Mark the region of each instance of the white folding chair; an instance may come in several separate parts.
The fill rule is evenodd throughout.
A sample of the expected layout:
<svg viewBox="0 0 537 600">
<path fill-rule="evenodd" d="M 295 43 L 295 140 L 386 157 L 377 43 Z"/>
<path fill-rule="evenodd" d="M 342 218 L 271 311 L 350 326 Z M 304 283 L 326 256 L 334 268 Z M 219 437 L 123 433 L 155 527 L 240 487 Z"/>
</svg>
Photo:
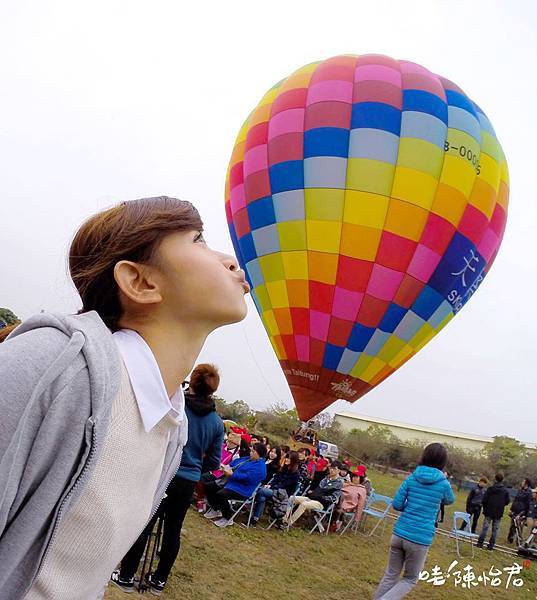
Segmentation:
<svg viewBox="0 0 537 600">
<path fill-rule="evenodd" d="M 248 516 L 246 524 L 240 524 L 244 527 L 249 528 L 251 521 L 253 513 L 254 504 L 254 500 L 257 493 L 261 486 L 261 483 L 256 486 L 251 496 L 243 500 L 234 499 L 230 499 L 229 502 L 234 512 L 230 519 L 231 523 L 244 509 L 248 509 Z"/>
<path fill-rule="evenodd" d="M 457 554 L 461 558 L 459 543 L 459 541 L 467 541 L 471 544 L 472 558 L 474 557 L 474 548 L 473 541 L 480 537 L 476 534 L 471 532 L 471 515 L 465 512 L 455 511 L 453 515 L 453 521 L 451 533 L 455 538 Z M 461 528 L 463 524 L 467 525 L 465 529 Z"/>
<path fill-rule="evenodd" d="M 349 528 L 356 534 L 359 527 L 359 523 L 356 519 L 356 510 L 351 512 L 345 512 L 341 514 L 341 518 L 344 525 L 342 529 L 339 533 L 339 535 L 343 535 Z"/>
<path fill-rule="evenodd" d="M 365 534 L 365 529 L 366 521 L 370 518 L 378 519 L 376 523 L 369 533 L 369 537 L 373 536 L 378 527 L 382 524 L 382 531 L 384 531 L 386 521 L 386 517 L 393 502 L 393 498 L 372 492 L 364 509 L 363 514 L 363 518 L 360 520 Z"/>
<path fill-rule="evenodd" d="M 311 512 L 314 518 L 315 524 L 309 532 L 311 535 L 317 528 L 320 533 L 328 534 L 330 527 L 332 519 L 333 513 L 336 503 L 333 503 L 325 509 L 311 509 Z M 323 525 L 323 523 L 328 518 L 328 522 L 326 526 Z"/>
</svg>

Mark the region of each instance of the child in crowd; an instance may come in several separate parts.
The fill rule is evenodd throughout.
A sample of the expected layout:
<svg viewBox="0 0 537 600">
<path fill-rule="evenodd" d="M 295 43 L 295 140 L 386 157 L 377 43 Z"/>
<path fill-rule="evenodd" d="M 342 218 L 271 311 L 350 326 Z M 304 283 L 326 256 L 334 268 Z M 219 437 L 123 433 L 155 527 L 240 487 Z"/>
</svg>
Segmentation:
<svg viewBox="0 0 537 600">
<path fill-rule="evenodd" d="M 437 442 L 429 445 L 424 449 L 419 465 L 400 487 L 393 500 L 393 508 L 401 513 L 394 527 L 390 545 L 390 552 L 388 566 L 374 596 L 374 600 L 398 600 L 404 597 L 416 584 L 435 534 L 435 519 L 442 501 L 446 504 L 451 504 L 456 499 L 443 471 L 447 462 L 447 452 L 445 447 Z"/>
</svg>

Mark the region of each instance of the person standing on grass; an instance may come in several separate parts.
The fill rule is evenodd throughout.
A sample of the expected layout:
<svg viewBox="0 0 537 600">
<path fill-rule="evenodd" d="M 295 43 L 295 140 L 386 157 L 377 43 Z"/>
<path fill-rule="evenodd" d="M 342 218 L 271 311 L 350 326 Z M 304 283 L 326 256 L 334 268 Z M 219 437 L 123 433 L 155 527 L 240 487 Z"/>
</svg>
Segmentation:
<svg viewBox="0 0 537 600">
<path fill-rule="evenodd" d="M 23 322 L 0 346 L 0 493 L 0 599 L 18 600 L 93 600 L 102 596 L 110 575 L 158 508 L 170 481 L 176 474 L 188 433 L 181 382 L 185 380 L 210 333 L 221 326 L 241 321 L 248 313 L 244 297 L 249 289 L 234 257 L 212 250 L 204 240 L 200 215 L 191 203 L 164 196 L 124 202 L 91 216 L 77 231 L 69 251 L 69 272 L 83 303 L 78 315 L 39 314 Z"/>
<path fill-rule="evenodd" d="M 518 517 L 525 517 L 528 515 L 532 498 L 532 482 L 527 478 L 522 480 L 521 485 L 512 503 L 509 515 L 511 522 L 508 537 L 508 543 L 513 543 L 515 534 L 515 519 Z"/>
<path fill-rule="evenodd" d="M 471 532 L 475 534 L 482 506 L 484 496 L 488 482 L 487 478 L 482 476 L 475 488 L 472 489 L 468 495 L 466 502 L 466 512 L 472 517 Z M 461 526 L 463 531 L 466 527 L 466 522 Z"/>
<path fill-rule="evenodd" d="M 502 473 L 495 474 L 495 483 L 486 490 L 483 499 L 482 508 L 483 506 L 484 521 L 481 533 L 478 539 L 477 547 L 482 548 L 490 525 L 492 524 L 492 531 L 488 546 L 488 550 L 493 550 L 497 534 L 505 508 L 510 503 L 510 496 L 503 482 L 504 477 Z"/>
<path fill-rule="evenodd" d="M 400 487 L 393 500 L 393 508 L 401 513 L 394 527 L 391 540 L 388 566 L 374 596 L 374 600 L 398 600 L 410 592 L 417 582 L 436 532 L 435 521 L 441 503 L 452 504 L 455 500 L 452 489 L 443 471 L 447 462 L 447 450 L 441 443 L 431 443 L 424 449 L 419 465 Z"/>
<path fill-rule="evenodd" d="M 184 448 L 180 467 L 166 490 L 166 496 L 159 509 L 138 539 L 122 560 L 120 569 L 112 573 L 111 582 L 127 593 L 134 589 L 135 575 L 147 543 L 158 517 L 163 517 L 163 534 L 158 567 L 154 573 L 147 573 L 146 581 L 151 592 L 159 594 L 164 590 L 170 572 L 180 550 L 181 529 L 193 495 L 194 490 L 203 472 L 209 472 L 220 465 L 221 450 L 224 439 L 224 428 L 222 420 L 216 412 L 216 407 L 213 395 L 217 390 L 220 380 L 218 371 L 214 365 L 202 364 L 196 366 L 191 375 L 188 389 L 185 393 L 185 409 L 188 420 L 188 441 Z"/>
</svg>

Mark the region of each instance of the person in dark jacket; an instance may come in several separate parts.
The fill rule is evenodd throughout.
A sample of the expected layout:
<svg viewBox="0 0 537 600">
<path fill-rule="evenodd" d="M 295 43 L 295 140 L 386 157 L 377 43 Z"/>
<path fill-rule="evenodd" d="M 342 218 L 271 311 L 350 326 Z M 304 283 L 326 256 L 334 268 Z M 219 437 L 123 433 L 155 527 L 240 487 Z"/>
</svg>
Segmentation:
<svg viewBox="0 0 537 600">
<path fill-rule="evenodd" d="M 274 447 L 269 450 L 267 455 L 267 459 L 265 463 L 267 474 L 263 483 L 266 484 L 270 482 L 270 481 L 281 468 L 281 449 L 278 447 Z"/>
<path fill-rule="evenodd" d="M 166 497 L 157 512 L 133 546 L 122 560 L 120 570 L 113 573 L 111 581 L 126 592 L 134 590 L 134 577 L 149 536 L 158 517 L 162 516 L 164 526 L 159 565 L 155 572 L 149 575 L 148 582 L 152 591 L 161 592 L 164 588 L 171 569 L 179 552 L 182 525 L 188 509 L 196 483 L 200 480 L 201 474 L 216 469 L 220 464 L 221 452 L 224 436 L 224 428 L 222 420 L 217 413 L 213 395 L 216 391 L 220 380 L 217 368 L 213 365 L 199 364 L 192 372 L 188 389 L 185 395 L 185 410 L 188 420 L 188 441 L 184 448 L 180 466 L 174 478 L 166 490 Z"/>
<path fill-rule="evenodd" d="M 526 477 L 522 482 L 519 490 L 512 503 L 509 515 L 511 519 L 511 523 L 508 535 L 508 542 L 513 544 L 515 532 L 515 519 L 520 516 L 526 516 L 529 514 L 532 497 L 532 482 Z"/>
<path fill-rule="evenodd" d="M 339 472 L 341 465 L 338 461 L 334 461 L 328 469 L 328 475 L 321 481 L 316 489 L 308 492 L 306 496 L 296 496 L 295 501 L 296 507 L 293 513 L 284 519 L 290 525 L 297 521 L 306 510 L 321 510 L 326 509 L 333 504 L 337 504 L 341 496 L 341 492 L 343 487 L 343 481 L 340 476 Z"/>
<path fill-rule="evenodd" d="M 264 479 L 266 475 L 265 459 L 267 453 L 266 446 L 258 442 L 253 445 L 249 458 L 242 457 L 232 461 L 229 466 L 223 467 L 224 474 L 227 478 L 227 482 L 222 489 L 214 484 L 207 485 L 206 492 L 210 510 L 206 512 L 204 516 L 209 519 L 217 519 L 213 522 L 219 527 L 225 527 L 233 524 L 230 500 L 245 500 L 251 496 L 257 487 Z"/>
<path fill-rule="evenodd" d="M 532 532 L 533 528 L 537 526 L 537 488 L 532 490 L 532 500 L 530 504 L 530 509 L 526 520 L 526 524 L 528 528 L 528 536 Z"/>
<path fill-rule="evenodd" d="M 486 490 L 484 494 L 482 505 L 484 517 L 485 517 L 482 530 L 478 540 L 477 547 L 482 548 L 490 526 L 492 523 L 492 531 L 487 548 L 492 551 L 495 544 L 497 532 L 506 507 L 509 503 L 510 499 L 509 494 L 503 482 L 504 476 L 500 473 L 495 474 L 495 483 Z"/>
<path fill-rule="evenodd" d="M 471 532 L 475 534 L 482 507 L 483 499 L 488 481 L 487 477 L 481 477 L 476 487 L 472 489 L 468 495 L 466 502 L 466 512 L 471 515 L 472 521 L 471 528 Z M 463 530 L 467 527 L 465 522 L 462 527 Z"/>
<path fill-rule="evenodd" d="M 402 598 L 411 591 L 417 582 L 436 532 L 435 519 L 442 501 L 447 505 L 452 504 L 455 500 L 451 486 L 444 473 L 448 457 L 446 448 L 441 443 L 431 443 L 423 451 L 419 465 L 414 471 L 402 484 L 393 499 L 393 508 L 401 513 L 394 527 L 390 545 L 390 553 L 387 567 L 374 596 L 374 600 L 396 600 Z"/>
<path fill-rule="evenodd" d="M 290 451 L 284 462 L 282 469 L 275 474 L 270 483 L 261 488 L 256 495 L 256 499 L 255 504 L 252 521 L 252 525 L 256 525 L 263 513 L 266 501 L 271 499 L 275 490 L 284 488 L 289 498 L 295 493 L 299 482 L 299 462 L 298 453 L 294 451 Z"/>
<path fill-rule="evenodd" d="M 309 449 L 300 448 L 298 451 L 299 466 L 298 469 L 301 492 L 305 491 L 308 486 L 309 486 L 311 481 L 309 471 L 308 464 L 307 460 L 310 454 Z"/>
</svg>

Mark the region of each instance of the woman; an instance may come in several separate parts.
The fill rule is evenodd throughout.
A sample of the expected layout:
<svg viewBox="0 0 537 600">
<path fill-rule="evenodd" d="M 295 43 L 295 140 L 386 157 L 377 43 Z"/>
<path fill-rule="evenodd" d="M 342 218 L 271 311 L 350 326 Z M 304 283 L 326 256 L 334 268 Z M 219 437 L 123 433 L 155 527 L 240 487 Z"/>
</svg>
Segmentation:
<svg viewBox="0 0 537 600">
<path fill-rule="evenodd" d="M 338 533 L 342 525 L 342 515 L 347 514 L 354 513 L 354 520 L 357 525 L 360 522 L 367 499 L 367 492 L 364 484 L 364 476 L 360 476 L 357 471 L 353 471 L 351 475 L 351 481 L 345 481 L 343 485 L 341 499 L 336 509 L 335 507 L 333 517 L 334 521 L 333 530 Z"/>
<path fill-rule="evenodd" d="M 12 600 L 90 600 L 99 596 L 111 573 L 158 508 L 167 487 L 178 469 L 187 435 L 182 386 L 209 334 L 221 326 L 243 320 L 247 311 L 244 296 L 249 290 L 234 258 L 210 249 L 203 238 L 201 217 L 190 203 L 165 196 L 124 202 L 90 217 L 77 231 L 69 251 L 69 272 L 82 301 L 82 308 L 76 316 L 39 314 L 22 323 L 0 347 L 0 364 L 2 432 L 0 446 L 0 597 Z"/>
<path fill-rule="evenodd" d="M 293 496 L 296 491 L 299 481 L 299 457 L 297 452 L 291 451 L 285 459 L 283 468 L 277 472 L 269 483 L 263 486 L 256 495 L 256 500 L 253 514 L 252 523 L 255 527 L 263 513 L 266 501 L 272 497 L 275 490 L 284 489 L 289 497 Z"/>
<path fill-rule="evenodd" d="M 188 441 L 184 448 L 180 467 L 166 491 L 166 497 L 156 514 L 121 562 L 121 569 L 112 573 L 111 582 L 127 592 L 134 590 L 134 579 L 147 542 L 159 515 L 163 518 L 163 533 L 159 564 L 155 572 L 147 574 L 147 584 L 152 592 L 162 593 L 170 572 L 179 552 L 182 525 L 192 498 L 193 492 L 202 472 L 219 466 L 224 435 L 223 422 L 216 412 L 215 402 L 213 396 L 218 387 L 220 379 L 217 368 L 208 364 L 199 364 L 192 373 L 189 386 L 185 396 L 185 409 L 188 420 Z"/>
<path fill-rule="evenodd" d="M 281 452 L 280 448 L 276 447 L 272 448 L 268 452 L 268 457 L 265 464 L 266 466 L 267 474 L 263 483 L 266 484 L 269 482 L 282 467 L 280 466 L 282 461 Z M 285 466 L 285 459 L 283 463 Z"/>
<path fill-rule="evenodd" d="M 447 506 L 455 501 L 453 492 L 444 472 L 447 461 L 447 452 L 445 447 L 438 443 L 431 443 L 424 449 L 419 465 L 400 487 L 393 500 L 393 508 L 401 513 L 394 527 L 391 540 L 388 566 L 374 596 L 375 600 L 383 598 L 397 600 L 407 595 L 416 584 L 436 532 L 435 521 L 442 500 Z M 399 578 L 403 571 L 403 579 Z"/>
<path fill-rule="evenodd" d="M 330 461 L 317 452 L 317 456 L 315 462 L 315 469 L 313 474 L 311 488 L 312 490 L 317 488 L 322 480 L 328 475 L 329 469 Z"/>
<path fill-rule="evenodd" d="M 243 501 L 250 497 L 266 475 L 265 459 L 266 455 L 266 447 L 258 442 L 252 447 L 249 458 L 239 458 L 232 461 L 230 465 L 223 468 L 224 473 L 228 480 L 223 489 L 211 483 L 205 487 L 208 501 L 211 508 L 204 516 L 209 519 L 217 519 L 213 522 L 219 527 L 224 527 L 233 525 L 230 500 L 239 500 Z"/>
</svg>

